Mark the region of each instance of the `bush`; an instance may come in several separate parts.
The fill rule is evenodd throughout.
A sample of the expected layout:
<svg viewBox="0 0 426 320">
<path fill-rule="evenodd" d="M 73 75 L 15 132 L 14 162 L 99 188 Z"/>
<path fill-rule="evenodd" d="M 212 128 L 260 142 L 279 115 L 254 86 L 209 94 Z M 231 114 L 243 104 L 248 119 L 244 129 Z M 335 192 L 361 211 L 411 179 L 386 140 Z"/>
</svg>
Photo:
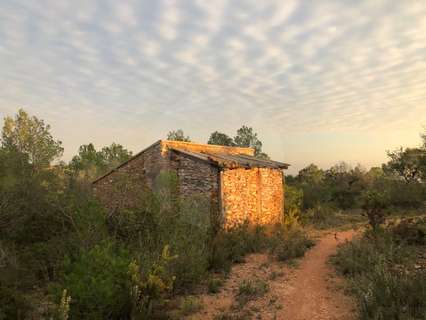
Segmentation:
<svg viewBox="0 0 426 320">
<path fill-rule="evenodd" d="M 425 319 L 426 309 L 426 274 L 418 273 L 409 275 L 404 272 L 393 272 L 386 263 L 382 263 L 375 265 L 371 273 L 363 274 L 352 283 L 356 294 L 359 298 L 360 315 L 361 319 Z"/>
<path fill-rule="evenodd" d="M 128 267 L 131 260 L 128 251 L 107 242 L 106 243 L 98 245 L 88 251 L 84 251 L 75 259 L 66 258 L 64 264 L 64 274 L 61 283 L 61 288 L 67 289 L 71 297 L 70 312 L 71 319 L 98 319 L 105 318 L 118 319 L 130 313 L 130 278 L 128 274 Z M 57 294 L 59 300 L 63 290 L 59 290 Z"/>
<path fill-rule="evenodd" d="M 417 219 L 413 218 L 409 219 L 405 219 L 396 225 L 391 227 L 391 231 L 396 240 L 401 242 L 402 241 L 410 245 L 426 245 L 426 217 Z"/>
<path fill-rule="evenodd" d="M 165 246 L 160 257 L 158 259 L 145 274 L 138 264 L 134 260 L 129 266 L 129 272 L 132 283 L 131 288 L 132 314 L 132 318 L 141 319 L 151 319 L 158 310 L 158 307 L 163 307 L 166 297 L 172 292 L 175 278 L 168 270 L 169 268 L 170 262 L 177 258 L 176 256 L 170 256 L 169 246 Z"/>
<path fill-rule="evenodd" d="M 233 263 L 239 263 L 244 261 L 244 256 L 249 253 L 258 252 L 266 248 L 268 244 L 268 240 L 265 228 L 258 226 L 254 227 L 250 227 L 248 223 L 246 223 L 229 230 L 222 231 L 213 239 L 212 246 L 212 253 L 210 261 L 210 268 L 217 271 L 229 271 L 230 267 Z"/>
<path fill-rule="evenodd" d="M 424 184 L 413 182 L 408 183 L 400 180 L 390 180 L 385 187 L 387 192 L 389 195 L 389 204 L 396 207 L 405 208 L 419 208 L 424 204 L 426 196 L 425 188 Z"/>
<path fill-rule="evenodd" d="M 322 205 L 317 204 L 314 208 L 309 209 L 302 214 L 302 220 L 304 224 L 312 224 L 319 228 L 327 228 L 332 227 L 338 225 L 341 221 L 336 213 L 337 209 L 328 204 Z"/>
<path fill-rule="evenodd" d="M 385 210 L 388 205 L 388 201 L 387 196 L 383 193 L 371 190 L 370 190 L 363 193 L 361 203 L 362 201 L 362 207 L 366 214 L 368 218 L 369 223 L 373 230 L 377 230 L 378 227 L 385 222 L 385 217 L 386 213 Z"/>
<path fill-rule="evenodd" d="M 338 270 L 350 280 L 350 285 L 358 301 L 361 319 L 423 319 L 426 312 L 426 274 L 414 271 L 412 267 L 415 250 L 404 243 L 396 240 L 390 231 L 380 229 L 375 232 L 366 232 L 363 237 L 346 243 L 338 248 L 337 254 L 332 260 Z"/>
<path fill-rule="evenodd" d="M 273 235 L 272 239 L 270 241 L 270 252 L 280 261 L 285 261 L 297 258 L 304 256 L 305 252 L 314 245 L 314 242 L 310 239 L 307 236 L 301 229 L 297 228 L 290 228 L 278 227 Z"/>
</svg>

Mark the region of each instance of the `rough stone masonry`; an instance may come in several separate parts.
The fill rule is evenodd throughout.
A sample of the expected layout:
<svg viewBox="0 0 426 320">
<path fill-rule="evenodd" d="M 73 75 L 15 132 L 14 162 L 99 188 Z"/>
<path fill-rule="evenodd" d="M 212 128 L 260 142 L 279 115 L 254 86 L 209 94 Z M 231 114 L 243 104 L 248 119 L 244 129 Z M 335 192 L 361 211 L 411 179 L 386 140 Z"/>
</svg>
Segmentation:
<svg viewBox="0 0 426 320">
<path fill-rule="evenodd" d="M 232 147 L 191 143 L 187 142 L 160 140 L 150 146 L 119 166 L 93 182 L 95 194 L 106 207 L 112 212 L 124 206 L 131 206 L 143 190 L 153 189 L 157 177 L 163 172 L 172 172 L 177 176 L 178 192 L 181 197 L 192 197 L 200 195 L 209 199 L 211 207 L 218 211 L 219 215 L 212 215 L 218 218 L 222 227 L 229 228 L 245 222 L 262 225 L 274 224 L 282 221 L 284 205 L 284 187 L 283 170 L 288 168 L 288 164 L 270 160 L 258 159 L 254 156 L 254 149 L 250 148 Z"/>
</svg>

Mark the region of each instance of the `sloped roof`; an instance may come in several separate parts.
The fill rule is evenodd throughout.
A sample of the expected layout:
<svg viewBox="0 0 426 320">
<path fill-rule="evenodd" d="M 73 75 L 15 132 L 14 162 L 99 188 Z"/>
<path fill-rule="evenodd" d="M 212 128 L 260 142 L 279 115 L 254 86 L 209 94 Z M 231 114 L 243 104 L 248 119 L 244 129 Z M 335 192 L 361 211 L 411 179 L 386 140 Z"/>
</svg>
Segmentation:
<svg viewBox="0 0 426 320">
<path fill-rule="evenodd" d="M 258 167 L 263 168 L 288 169 L 289 164 L 284 163 L 266 159 L 260 159 L 253 156 L 242 154 L 234 155 L 221 153 L 201 152 L 195 152 L 184 150 L 177 148 L 170 148 L 171 150 L 200 160 L 205 161 L 222 168 L 253 168 Z"/>
<path fill-rule="evenodd" d="M 223 168 L 236 168 L 240 167 L 245 168 L 253 168 L 258 167 L 282 169 L 287 169 L 289 164 L 263 159 L 258 159 L 250 154 L 254 154 L 254 149 L 250 148 L 199 144 L 187 142 L 162 140 L 158 140 L 158 141 L 136 154 L 132 157 L 111 170 L 105 174 L 95 179 L 92 183 L 94 184 L 101 180 L 112 173 L 140 156 L 149 149 L 160 144 L 161 148 L 169 149 L 203 161 L 209 162 L 213 165 Z"/>
</svg>

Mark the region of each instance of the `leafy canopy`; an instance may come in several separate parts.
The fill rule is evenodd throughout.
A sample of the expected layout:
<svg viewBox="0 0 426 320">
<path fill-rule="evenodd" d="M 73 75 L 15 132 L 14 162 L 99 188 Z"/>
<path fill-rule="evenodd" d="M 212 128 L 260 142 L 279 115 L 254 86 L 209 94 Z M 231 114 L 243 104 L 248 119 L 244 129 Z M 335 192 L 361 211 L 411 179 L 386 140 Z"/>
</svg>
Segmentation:
<svg viewBox="0 0 426 320">
<path fill-rule="evenodd" d="M 393 151 L 388 151 L 389 162 L 383 166 L 383 169 L 388 172 L 394 173 L 403 178 L 407 183 L 412 182 L 419 182 L 421 179 L 426 177 L 424 174 L 426 173 L 426 150 L 422 148 L 409 148 L 403 149 L 402 147 L 398 149 Z"/>
<path fill-rule="evenodd" d="M 170 131 L 167 135 L 167 140 L 176 141 L 192 142 L 191 141 L 189 136 L 185 136 L 183 130 L 181 129 L 177 129 L 179 130 Z"/>
<path fill-rule="evenodd" d="M 93 144 L 89 143 L 88 145 L 80 145 L 78 155 L 74 156 L 70 162 L 69 167 L 75 173 L 86 178 L 90 179 L 102 174 L 126 161 L 132 156 L 132 152 L 127 150 L 120 144 L 113 143 L 109 146 L 105 146 L 99 151 L 97 151 Z"/>
<path fill-rule="evenodd" d="M 252 127 L 249 127 L 244 125 L 239 129 L 237 130 L 237 134 L 234 138 L 234 141 L 237 146 L 244 147 L 249 147 L 254 148 L 255 152 L 255 156 L 266 159 L 269 158 L 267 154 L 262 152 L 262 143 L 258 138 Z"/>
<path fill-rule="evenodd" d="M 235 144 L 232 138 L 227 135 L 227 134 L 216 131 L 212 133 L 211 133 L 210 137 L 207 143 L 213 145 L 233 146 L 235 146 Z"/>
<path fill-rule="evenodd" d="M 250 127 L 243 125 L 237 132 L 236 136 L 232 139 L 231 137 L 226 134 L 216 131 L 211 134 L 209 139 L 207 143 L 210 144 L 229 146 L 248 147 L 255 149 L 255 156 L 259 158 L 269 159 L 268 155 L 262 151 L 262 142 L 258 138 L 252 127 Z"/>
<path fill-rule="evenodd" d="M 5 116 L 1 142 L 2 147 L 11 151 L 17 151 L 27 155 L 31 164 L 37 169 L 48 167 L 52 161 L 62 156 L 63 150 L 61 141 L 54 139 L 50 132 L 50 125 L 46 124 L 41 120 L 34 116 L 30 117 L 23 109 L 20 109 L 14 118 Z"/>
</svg>

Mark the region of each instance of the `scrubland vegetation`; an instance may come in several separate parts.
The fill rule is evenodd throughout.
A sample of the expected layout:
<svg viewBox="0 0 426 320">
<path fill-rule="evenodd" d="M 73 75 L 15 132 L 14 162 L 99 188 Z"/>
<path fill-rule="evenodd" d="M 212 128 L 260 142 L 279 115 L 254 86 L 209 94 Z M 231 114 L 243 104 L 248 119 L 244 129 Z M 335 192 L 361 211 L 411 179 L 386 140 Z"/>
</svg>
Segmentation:
<svg viewBox="0 0 426 320">
<path fill-rule="evenodd" d="M 78 154 L 68 163 L 54 163 L 62 154 L 61 142 L 51 136 L 49 126 L 20 110 L 15 118 L 5 118 L 0 155 L 0 319 L 50 318 L 59 319 L 142 319 L 163 318 L 167 316 L 168 302 L 177 295 L 189 293 L 213 272 L 228 272 L 233 263 L 243 262 L 245 254 L 261 251 L 279 252 L 282 246 L 291 247 L 300 243 L 289 241 L 283 225 L 270 230 L 243 225 L 228 232 L 219 231 L 210 224 L 210 213 L 202 198 L 184 199 L 177 197 L 175 175 L 165 172 L 158 177 L 155 190 L 141 194 L 135 206 L 111 213 L 104 209 L 91 194 L 90 180 L 130 157 L 131 153 L 116 143 L 97 151 L 92 144 L 81 146 Z M 187 300 L 182 306 L 184 314 L 196 308 L 196 302 Z M 302 255 L 303 249 L 293 249 L 284 259 Z M 212 280 L 205 284 L 212 291 L 218 290 L 220 284 Z M 306 239 L 300 231 L 296 238 Z"/>
<path fill-rule="evenodd" d="M 349 279 L 349 286 L 352 293 L 356 296 L 359 307 L 360 319 L 426 319 L 426 217 L 403 220 L 381 227 L 376 230 L 368 230 L 359 238 L 340 247 L 333 261 L 339 271 Z"/>
<path fill-rule="evenodd" d="M 50 318 L 57 319 L 167 319 L 172 300 L 177 296 L 187 296 L 180 305 L 179 318 L 199 309 L 199 302 L 190 295 L 202 285 L 211 293 L 219 292 L 222 282 L 221 278 L 214 278 L 213 273 L 227 274 L 233 263 L 241 263 L 248 253 L 264 252 L 281 261 L 288 261 L 302 256 L 314 243 L 307 236 L 302 227 L 330 228 L 369 220 L 371 227 L 360 239 L 341 247 L 334 261 L 340 271 L 349 278 L 354 293 L 359 299 L 362 319 L 424 319 L 426 295 L 424 267 L 418 268 L 419 258 L 424 257 L 425 220 L 391 225 L 384 225 L 386 215 L 396 213 L 402 216 L 409 210 L 420 214 L 425 200 L 426 158 L 426 144 L 416 149 L 402 149 L 389 153 L 390 161 L 381 168 L 373 168 L 369 171 L 340 164 L 324 171 L 313 165 L 301 170 L 297 176 L 287 178 L 285 218 L 282 225 L 266 228 L 244 225 L 225 232 L 210 224 L 210 214 L 202 198 L 181 199 L 175 195 L 176 177 L 169 173 L 161 174 L 155 189 L 140 195 L 138 204 L 111 214 L 105 210 L 91 194 L 90 180 L 130 157 L 131 153 L 120 145 L 114 144 L 97 151 L 92 144 L 81 146 L 78 153 L 69 163 L 55 162 L 62 154 L 61 142 L 52 138 L 48 124 L 20 110 L 15 118 L 6 118 L 3 129 L 0 152 L 0 319 Z M 267 156 L 261 152 L 261 143 L 249 128 L 243 127 L 234 140 L 218 132 L 212 133 L 211 144 L 217 140 L 231 144 L 258 145 L 258 156 Z M 244 301 L 269 290 L 263 283 L 247 283 L 241 285 L 239 296 Z M 189 140 L 181 131 L 176 136 Z"/>
</svg>

